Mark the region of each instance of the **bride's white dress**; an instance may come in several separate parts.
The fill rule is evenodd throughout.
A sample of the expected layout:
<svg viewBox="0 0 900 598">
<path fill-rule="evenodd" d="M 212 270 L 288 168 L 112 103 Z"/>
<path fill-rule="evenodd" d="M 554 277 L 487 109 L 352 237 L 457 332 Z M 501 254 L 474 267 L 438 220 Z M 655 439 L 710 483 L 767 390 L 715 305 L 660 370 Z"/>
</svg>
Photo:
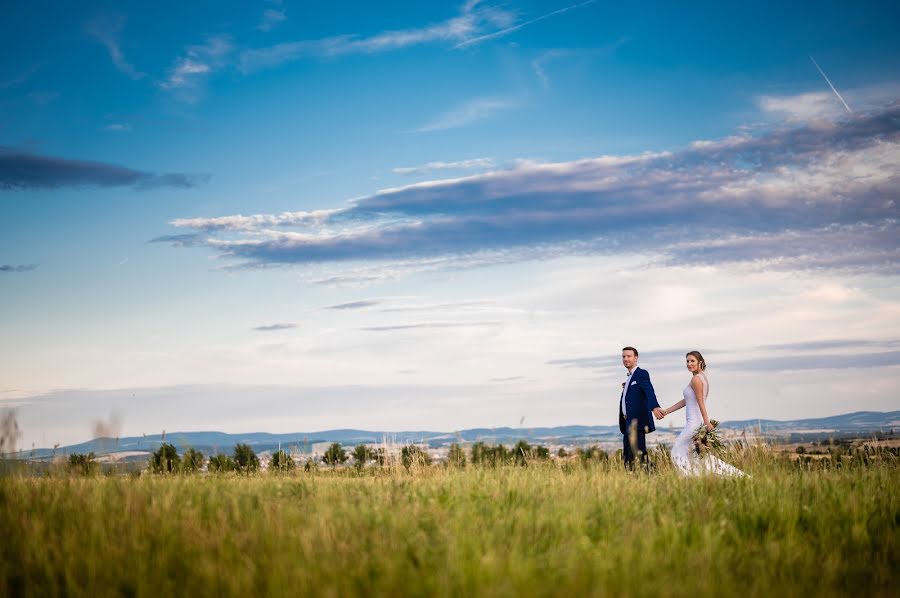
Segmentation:
<svg viewBox="0 0 900 598">
<path fill-rule="evenodd" d="M 696 453 L 692 437 L 697 429 L 704 423 L 697 399 L 692 387 L 689 383 L 683 391 L 683 397 L 685 401 L 686 423 L 684 428 L 676 439 L 671 451 L 671 458 L 678 471 L 686 476 L 709 474 L 724 476 L 745 476 L 743 472 L 708 453 L 701 459 Z M 703 383 L 704 396 L 708 397 L 709 388 L 707 379 L 704 375 L 700 375 Z"/>
</svg>

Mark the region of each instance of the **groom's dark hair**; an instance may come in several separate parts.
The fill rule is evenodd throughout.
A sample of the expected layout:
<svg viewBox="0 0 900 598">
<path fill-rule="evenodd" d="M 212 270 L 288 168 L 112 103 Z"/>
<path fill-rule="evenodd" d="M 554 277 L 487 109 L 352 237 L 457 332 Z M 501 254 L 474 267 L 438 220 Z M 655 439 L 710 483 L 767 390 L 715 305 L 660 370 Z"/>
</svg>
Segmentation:
<svg viewBox="0 0 900 598">
<path fill-rule="evenodd" d="M 626 351 L 631 350 L 637 358 L 639 355 L 638 351 L 635 347 L 627 346 L 622 349 L 622 352 Z"/>
</svg>

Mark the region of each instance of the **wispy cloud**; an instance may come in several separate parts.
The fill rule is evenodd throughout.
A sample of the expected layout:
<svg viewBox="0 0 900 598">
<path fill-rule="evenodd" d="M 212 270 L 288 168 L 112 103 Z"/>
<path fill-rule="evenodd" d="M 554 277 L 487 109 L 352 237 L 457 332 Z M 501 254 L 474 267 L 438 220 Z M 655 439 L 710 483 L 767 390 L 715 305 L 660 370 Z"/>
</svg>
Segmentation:
<svg viewBox="0 0 900 598">
<path fill-rule="evenodd" d="M 548 90 L 551 86 L 550 78 L 547 72 L 547 66 L 551 63 L 566 58 L 591 58 L 604 55 L 609 55 L 613 53 L 620 47 L 630 41 L 629 37 L 625 36 L 620 38 L 614 42 L 599 47 L 585 48 L 554 48 L 542 51 L 538 56 L 533 59 L 531 63 L 532 69 L 542 86 Z"/>
<path fill-rule="evenodd" d="M 33 263 L 32 265 L 19 265 L 15 266 L 11 265 L 0 265 L 0 273 L 19 273 L 33 271 L 39 266 Z"/>
<path fill-rule="evenodd" d="M 487 381 L 493 383 L 505 383 L 526 380 L 526 376 L 511 376 L 509 377 L 492 378 Z"/>
<path fill-rule="evenodd" d="M 417 28 L 383 31 L 368 37 L 348 34 L 319 39 L 287 42 L 264 48 L 250 49 L 242 52 L 240 59 L 240 70 L 245 73 L 273 67 L 305 58 L 328 57 L 355 54 L 372 54 L 437 42 L 458 43 L 479 35 L 490 28 L 508 28 L 516 19 L 515 13 L 495 7 L 487 6 L 477 0 L 464 3 L 458 15 L 441 22 Z"/>
<path fill-rule="evenodd" d="M 486 301 L 469 301 L 462 302 L 431 304 L 422 304 L 400 305 L 386 308 L 379 310 L 385 313 L 410 312 L 440 312 L 469 310 L 473 309 L 482 310 L 490 308 L 496 311 L 499 308 Z"/>
<path fill-rule="evenodd" d="M 502 326 L 503 322 L 493 321 L 484 321 L 480 322 L 429 322 L 410 324 L 365 327 L 360 329 L 365 331 L 376 332 L 407 331 L 441 329 L 464 328 L 473 328 Z"/>
<path fill-rule="evenodd" d="M 253 328 L 254 331 L 259 331 L 266 332 L 286 330 L 294 329 L 298 327 L 297 324 L 291 323 L 273 323 L 275 324 L 264 325 L 258 326 Z"/>
<path fill-rule="evenodd" d="M 475 158 L 471 159 L 456 161 L 435 161 L 416 166 L 408 167 L 397 167 L 392 169 L 392 172 L 399 174 L 430 174 L 438 171 L 451 170 L 463 170 L 493 168 L 497 165 L 492 158 Z"/>
<path fill-rule="evenodd" d="M 360 309 L 374 306 L 380 304 L 382 301 L 374 300 L 361 300 L 357 301 L 344 303 L 328 306 L 324 309 L 337 310 L 345 310 Z"/>
<path fill-rule="evenodd" d="M 550 255 L 613 254 L 624 251 L 644 253 L 662 263 L 740 263 L 778 269 L 844 269 L 852 271 L 900 272 L 900 207 L 896 199 L 900 194 L 900 103 L 839 120 L 778 127 L 759 133 L 696 142 L 683 149 L 635 155 L 607 156 L 561 163 L 520 162 L 516 168 L 453 179 L 430 181 L 382 191 L 360 199 L 316 221 L 308 217 L 260 216 L 261 226 L 243 217 L 177 220 L 174 225 L 212 233 L 231 218 L 238 219 L 240 238 L 213 236 L 203 244 L 247 265 L 346 263 L 386 264 L 397 270 L 448 266 L 455 260 L 467 260 L 467 266 Z M 300 230 L 274 230 L 273 222 Z M 371 275 L 363 268 L 356 275 Z"/>
<path fill-rule="evenodd" d="M 18 75 L 10 79 L 0 81 L 0 89 L 5 89 L 19 85 L 29 79 L 38 69 L 40 65 L 35 65 L 23 71 Z"/>
<path fill-rule="evenodd" d="M 239 215 L 210 218 L 198 218 L 176 219 L 172 224 L 177 227 L 200 229 L 208 232 L 229 230 L 234 231 L 251 231 L 266 227 L 311 226 L 320 226 L 338 213 L 347 210 L 344 208 L 326 210 L 286 212 L 278 214 Z"/>
<path fill-rule="evenodd" d="M 544 20 L 559 14 L 588 5 L 594 4 L 597 0 L 589 0 L 552 11 L 505 28 L 500 30 L 467 39 L 458 43 L 454 48 L 462 48 L 500 37 L 508 35 L 527 26 Z"/>
<path fill-rule="evenodd" d="M 444 130 L 462 127 L 485 119 L 500 111 L 509 109 L 515 106 L 514 102 L 506 99 L 495 97 L 484 97 L 470 100 L 458 107 L 439 116 L 416 130 L 416 132 L 428 132 Z"/>
<path fill-rule="evenodd" d="M 278 10 L 269 8 L 264 11 L 259 23 L 257 24 L 256 29 L 267 32 L 271 30 L 287 19 L 286 14 L 284 10 Z"/>
<path fill-rule="evenodd" d="M 195 233 L 185 233 L 187 234 L 164 235 L 149 240 L 148 243 L 167 243 L 177 247 L 191 247 L 203 245 L 206 239 L 203 235 Z"/>
<path fill-rule="evenodd" d="M 186 102 L 194 102 L 198 100 L 204 84 L 209 76 L 227 64 L 227 58 L 234 48 L 229 36 L 212 36 L 207 38 L 203 44 L 191 46 L 186 49 L 185 55 L 177 59 L 171 68 L 165 81 L 159 84 L 161 88 L 171 92 L 176 99 Z"/>
<path fill-rule="evenodd" d="M 739 371 L 743 372 L 766 371 L 774 372 L 781 371 L 850 369 L 895 366 L 900 365 L 900 351 L 882 351 L 880 352 L 857 352 L 836 354 L 826 353 L 803 354 L 797 353 L 776 356 L 766 355 L 757 355 L 741 356 L 732 354 L 718 360 L 716 364 L 716 371 Z M 579 358 L 552 360 L 546 363 L 566 368 L 581 368 L 595 370 L 624 370 L 617 358 L 604 356 L 593 358 Z M 659 353 L 653 357 L 644 355 L 642 351 L 641 360 L 646 363 L 664 364 L 683 359 L 683 352 Z M 707 355 L 715 355 L 713 351 L 703 351 Z"/>
<path fill-rule="evenodd" d="M 721 367 L 725 370 L 746 372 L 751 371 L 785 371 L 808 370 L 861 369 L 866 368 L 896 366 L 900 365 L 900 351 L 886 351 L 884 352 L 854 352 L 842 354 L 819 354 L 807 355 L 791 354 L 774 357 L 758 357 L 739 359 L 723 362 Z"/>
<path fill-rule="evenodd" d="M 115 67 L 121 72 L 134 79 L 139 79 L 146 77 L 145 73 L 140 72 L 126 60 L 120 46 L 120 40 L 126 21 L 125 15 L 110 15 L 98 15 L 84 24 L 84 31 L 106 48 Z"/>
<path fill-rule="evenodd" d="M 127 132 L 131 130 L 131 125 L 127 123 L 112 123 L 104 127 L 104 130 L 108 131 L 117 132 Z"/>
<path fill-rule="evenodd" d="M 13 191 L 31 189 L 54 189 L 66 187 L 117 187 L 124 186 L 142 190 L 164 187 L 190 188 L 206 182 L 209 176 L 180 173 L 157 174 L 140 171 L 106 163 L 38 155 L 7 147 L 0 146 L 0 189 Z"/>
<path fill-rule="evenodd" d="M 887 340 L 859 339 L 826 339 L 824 340 L 809 341 L 794 343 L 790 343 L 775 345 L 765 345 L 757 348 L 764 351 L 783 351 L 794 352 L 801 351 L 805 352 L 810 351 L 818 351 L 838 349 L 849 349 L 866 348 L 870 349 L 876 347 L 885 348 L 900 347 L 900 340 L 891 339 Z"/>
</svg>

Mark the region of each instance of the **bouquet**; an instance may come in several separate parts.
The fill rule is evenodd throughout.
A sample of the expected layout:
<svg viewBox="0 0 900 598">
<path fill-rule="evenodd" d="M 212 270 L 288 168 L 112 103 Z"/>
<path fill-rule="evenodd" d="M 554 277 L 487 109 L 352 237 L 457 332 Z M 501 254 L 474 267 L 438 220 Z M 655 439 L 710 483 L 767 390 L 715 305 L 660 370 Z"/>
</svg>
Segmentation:
<svg viewBox="0 0 900 598">
<path fill-rule="evenodd" d="M 692 438 L 694 442 L 696 452 L 701 458 L 705 456 L 708 451 L 720 452 L 725 448 L 720 438 L 716 429 L 720 423 L 716 420 L 711 420 L 714 429 L 710 431 L 707 429 L 705 424 L 701 425 L 694 433 Z"/>
</svg>

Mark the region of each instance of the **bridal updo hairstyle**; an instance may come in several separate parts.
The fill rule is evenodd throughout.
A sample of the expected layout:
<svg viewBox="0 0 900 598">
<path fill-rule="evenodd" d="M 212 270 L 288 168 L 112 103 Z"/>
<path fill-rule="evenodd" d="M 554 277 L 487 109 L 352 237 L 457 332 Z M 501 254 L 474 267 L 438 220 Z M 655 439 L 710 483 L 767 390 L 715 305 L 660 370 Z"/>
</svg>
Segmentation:
<svg viewBox="0 0 900 598">
<path fill-rule="evenodd" d="M 702 355 L 699 351 L 691 351 L 686 354 L 686 358 L 689 356 L 693 356 L 697 359 L 700 366 L 700 371 L 705 371 L 707 366 L 706 362 Z"/>
</svg>

